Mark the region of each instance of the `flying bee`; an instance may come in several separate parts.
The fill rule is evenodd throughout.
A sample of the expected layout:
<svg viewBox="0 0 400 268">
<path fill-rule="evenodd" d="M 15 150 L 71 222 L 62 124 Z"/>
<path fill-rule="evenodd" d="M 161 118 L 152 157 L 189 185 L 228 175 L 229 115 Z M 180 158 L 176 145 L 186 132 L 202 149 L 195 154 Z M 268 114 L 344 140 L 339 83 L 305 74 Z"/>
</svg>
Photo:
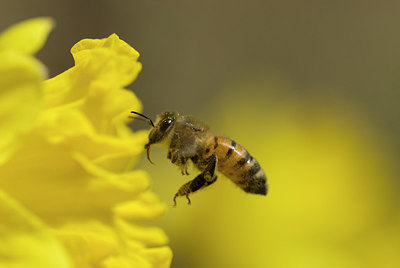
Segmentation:
<svg viewBox="0 0 400 268">
<path fill-rule="evenodd" d="M 245 148 L 229 138 L 216 136 L 210 131 L 208 126 L 203 122 L 191 116 L 183 116 L 174 111 L 167 111 L 158 115 L 155 123 L 148 117 L 140 113 L 132 111 L 131 113 L 138 115 L 151 125 L 148 142 L 144 147 L 147 152 L 147 157 L 150 162 L 153 163 L 150 158 L 150 151 L 151 145 L 159 143 L 166 143 L 168 147 L 168 153 L 167 157 L 171 162 L 179 167 L 183 175 L 189 175 L 187 170 L 190 161 L 198 168 L 201 173 L 192 180 L 181 186 L 173 199 L 175 207 L 176 205 L 176 198 L 180 196 L 186 196 L 189 205 L 190 203 L 189 195 L 212 184 L 217 180 L 216 169 L 227 177 L 245 192 L 255 194 L 266 195 L 268 188 L 266 181 L 266 175 L 255 158 L 253 158 Z"/>
</svg>

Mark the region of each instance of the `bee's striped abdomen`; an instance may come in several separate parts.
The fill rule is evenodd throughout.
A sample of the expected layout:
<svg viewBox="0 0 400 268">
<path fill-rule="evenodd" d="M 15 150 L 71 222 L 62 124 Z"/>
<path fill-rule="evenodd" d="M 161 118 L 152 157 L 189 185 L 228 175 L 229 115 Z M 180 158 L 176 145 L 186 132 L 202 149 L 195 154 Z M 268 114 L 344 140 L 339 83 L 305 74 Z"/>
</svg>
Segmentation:
<svg viewBox="0 0 400 268">
<path fill-rule="evenodd" d="M 205 159 L 212 154 L 216 153 L 218 161 L 217 164 L 217 169 L 230 179 L 237 185 L 245 191 L 250 193 L 266 195 L 267 189 L 266 176 L 256 159 L 254 159 L 244 147 L 229 138 L 215 136 L 209 140 L 208 145 L 204 153 L 204 157 Z"/>
</svg>

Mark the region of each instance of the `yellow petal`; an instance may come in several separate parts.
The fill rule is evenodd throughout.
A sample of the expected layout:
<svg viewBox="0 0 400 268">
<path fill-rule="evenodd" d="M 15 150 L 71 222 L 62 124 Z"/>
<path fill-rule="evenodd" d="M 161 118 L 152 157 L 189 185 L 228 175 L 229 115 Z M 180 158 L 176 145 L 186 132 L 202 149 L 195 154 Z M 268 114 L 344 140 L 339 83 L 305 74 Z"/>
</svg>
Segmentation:
<svg viewBox="0 0 400 268">
<path fill-rule="evenodd" d="M 101 263 L 106 267 L 169 267 L 172 256 L 171 250 L 167 247 L 156 247 L 159 245 L 154 243 L 152 247 L 148 248 L 136 238 L 142 238 L 146 241 L 155 239 L 156 243 L 159 237 L 166 241 L 165 234 L 156 228 L 149 227 L 144 231 L 139 229 L 133 228 L 129 224 L 120 222 L 114 225 L 109 225 L 94 221 L 88 222 L 76 222 L 67 224 L 54 231 L 65 246 L 71 257 L 76 267 L 86 267 Z"/>
<path fill-rule="evenodd" d="M 66 105 L 55 109 L 50 109 L 42 113 L 37 124 L 37 131 L 49 141 L 56 143 L 62 143 L 70 149 L 68 150 L 80 152 L 97 163 L 95 164 L 114 172 L 120 172 L 130 169 L 134 161 L 143 150 L 143 146 L 147 138 L 145 132 L 133 133 L 129 130 L 129 135 L 124 135 L 120 138 L 110 135 L 100 135 L 84 113 L 70 105 Z M 99 112 L 99 117 L 108 117 L 106 113 Z M 106 124 L 110 127 L 110 124 Z M 104 121 L 106 120 L 98 119 Z"/>
<path fill-rule="evenodd" d="M 140 131 L 135 133 L 129 132 L 130 136 L 128 137 L 122 137 L 118 140 L 123 143 L 129 147 L 119 153 L 109 154 L 98 157 L 93 160 L 97 165 L 109 171 L 116 172 L 128 171 L 132 169 L 136 162 L 139 158 L 139 156 L 143 151 L 143 145 L 147 142 L 148 138 L 148 131 Z"/>
<path fill-rule="evenodd" d="M 139 54 L 130 46 L 113 34 L 106 39 L 94 40 L 85 39 L 77 43 L 71 50 L 76 62 L 74 67 L 52 79 L 48 80 L 45 85 L 45 102 L 47 107 L 51 107 L 68 103 L 80 100 L 98 92 L 105 92 L 120 89 L 132 83 L 140 71 L 142 66 L 137 60 Z"/>
<path fill-rule="evenodd" d="M 31 55 L 36 53 L 44 44 L 46 40 L 49 33 L 54 26 L 54 22 L 51 18 L 45 17 L 40 17 L 27 20 L 19 23 L 9 28 L 0 34 L 0 50 L 14 50 L 24 54 L 28 54 Z"/>
<path fill-rule="evenodd" d="M 115 219 L 115 224 L 120 233 L 124 235 L 120 236 L 128 243 L 130 239 L 138 242 L 147 247 L 153 247 L 162 246 L 168 243 L 168 238 L 163 230 L 157 227 L 141 225 L 132 223 L 119 218 Z"/>
<path fill-rule="evenodd" d="M 103 261 L 102 266 L 109 268 L 129 268 L 133 267 L 146 268 L 166 268 L 170 267 L 172 258 L 172 252 L 169 247 L 145 248 L 138 248 L 134 247 L 128 250 L 127 254 L 124 254 L 116 256 L 112 256 Z"/>
<path fill-rule="evenodd" d="M 119 244 L 117 235 L 111 227 L 96 221 L 90 221 L 92 222 L 74 223 L 70 223 L 65 225 L 58 229 L 54 230 L 55 233 L 62 242 L 69 253 L 76 267 L 89 267 L 94 264 L 100 262 L 111 255 L 115 255 L 119 253 L 121 245 Z"/>
<path fill-rule="evenodd" d="M 54 238 L 49 230 L 41 221 L 15 201 L 4 193 L 0 191 L 0 256 L 0 267 L 39 267 L 43 268 L 66 267 L 72 267 L 65 251 L 58 241 Z"/>
<path fill-rule="evenodd" d="M 111 208 L 120 202 L 126 202 L 134 198 L 149 187 L 149 178 L 146 172 L 140 171 L 135 171 L 119 173 L 110 172 L 100 167 L 96 163 L 79 153 L 69 151 L 64 144 L 57 145 L 31 134 L 24 144 L 0 169 L 0 187 L 7 190 L 22 203 L 44 219 L 51 221 L 55 218 L 68 216 L 79 217 L 110 216 Z"/>
<path fill-rule="evenodd" d="M 152 219 L 164 212 L 166 208 L 154 195 L 147 193 L 150 181 L 147 173 L 141 170 L 131 171 L 132 165 L 142 151 L 147 138 L 146 132 L 133 133 L 125 124 L 129 121 L 130 109 L 140 111 L 141 104 L 134 94 L 122 89 L 135 79 L 141 68 L 141 64 L 137 61 L 139 54 L 114 34 L 108 38 L 100 40 L 83 40 L 71 49 L 77 65 L 44 83 L 43 100 L 39 115 L 30 121 L 35 126 L 26 128 L 30 130 L 21 141 L 18 148 L 0 168 L 0 188 L 4 189 L 47 223 L 58 228 L 54 231 L 62 241 L 70 254 L 73 264 L 79 267 L 111 267 L 115 265 L 130 267 L 169 267 L 172 255 L 171 250 L 163 246 L 168 242 L 167 235 L 158 228 L 141 226 L 124 221 L 129 220 Z"/>
<path fill-rule="evenodd" d="M 139 170 L 121 173 L 121 174 L 109 172 L 101 168 L 81 154 L 76 153 L 74 156 L 75 158 L 89 174 L 93 176 L 88 186 L 92 190 L 99 191 L 99 199 L 102 195 L 102 202 L 98 201 L 100 204 L 106 200 L 110 200 L 115 199 L 114 204 L 117 200 L 121 202 L 125 200 L 130 200 L 129 197 L 133 198 L 141 192 L 145 191 L 149 186 L 149 180 L 146 172 Z M 109 191 L 103 194 L 102 191 Z"/>
<path fill-rule="evenodd" d="M 165 247 L 150 248 L 143 252 L 143 256 L 147 259 L 150 264 L 151 262 L 151 267 L 162 268 L 166 268 L 170 267 L 172 258 L 172 252 L 170 248 L 165 246 Z"/>
<path fill-rule="evenodd" d="M 11 51 L 4 51 L 0 53 L 1 62 L 0 60 L 0 164 L 4 162 L 17 147 L 19 143 L 20 136 L 32 127 L 38 114 L 41 105 L 42 89 L 43 69 L 42 65 L 33 58 Z"/>
<path fill-rule="evenodd" d="M 93 87 L 82 106 L 82 111 L 84 112 L 98 132 L 102 134 L 117 134 L 118 129 L 125 127 L 127 122 L 129 121 L 130 111 L 135 109 L 140 111 L 142 106 L 140 102 L 133 92 L 121 89 L 110 90 L 102 89 L 98 87 Z"/>
<path fill-rule="evenodd" d="M 119 37 L 115 34 L 111 34 L 108 38 L 100 39 L 84 39 L 82 40 L 72 47 L 71 52 L 74 57 L 76 65 L 77 64 L 91 56 L 90 54 L 98 48 L 108 48 L 114 51 L 118 54 L 127 56 L 132 62 L 136 62 L 139 56 L 138 52 L 125 42 L 119 39 Z"/>
<path fill-rule="evenodd" d="M 117 205 L 114 209 L 115 214 L 118 216 L 125 219 L 146 219 L 150 220 L 158 217 L 164 213 L 167 209 L 165 204 L 159 202 L 158 198 L 153 193 L 147 192 L 139 196 L 136 200 L 128 202 L 124 202 Z"/>
</svg>

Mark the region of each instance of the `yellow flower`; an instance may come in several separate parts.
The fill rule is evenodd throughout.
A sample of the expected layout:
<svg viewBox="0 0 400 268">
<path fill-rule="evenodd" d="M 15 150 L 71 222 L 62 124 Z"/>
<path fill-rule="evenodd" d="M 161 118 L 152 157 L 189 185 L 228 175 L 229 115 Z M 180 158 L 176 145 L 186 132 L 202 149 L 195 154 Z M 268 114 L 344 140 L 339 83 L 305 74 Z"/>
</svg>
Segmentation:
<svg viewBox="0 0 400 268">
<path fill-rule="evenodd" d="M 76 65 L 56 77 L 45 81 L 41 80 L 42 67 L 32 58 L 28 58 L 36 64 L 29 68 L 30 76 L 20 78 L 21 70 L 11 69 L 18 61 L 16 56 L 7 62 L 1 61 L 0 70 L 8 70 L 8 76 L 0 76 L 0 90 L 7 93 L 8 100 L 0 103 L 1 128 L 6 130 L 8 139 L 1 144 L 0 189 L 8 193 L 0 200 L 0 218 L 11 218 L 21 214 L 19 226 L 35 230 L 49 240 L 32 239 L 29 232 L 23 232 L 12 226 L 13 220 L 0 222 L 0 236 L 4 228 L 12 239 L 0 241 L 0 265 L 10 262 L 17 267 L 56 267 L 49 262 L 40 266 L 29 262 L 36 256 L 32 252 L 41 247 L 45 251 L 48 247 L 59 252 L 50 258 L 58 257 L 59 267 L 99 267 L 169 267 L 172 255 L 167 245 L 168 239 L 161 229 L 137 224 L 137 220 L 156 218 L 165 211 L 165 205 L 160 203 L 155 195 L 148 191 L 150 177 L 142 170 L 131 170 L 146 141 L 146 132 L 133 133 L 126 125 L 130 110 L 141 110 L 141 104 L 134 94 L 123 88 L 134 81 L 141 69 L 138 52 L 114 35 L 102 40 L 85 39 L 79 42 L 71 49 Z M 8 31 L 0 37 L 0 48 L 9 53 L 24 55 L 35 52 L 43 44 L 51 25 L 51 20 L 43 18 L 28 21 Z M 24 83 L 20 94 L 16 94 L 11 80 Z M 17 238 L 26 250 L 20 251 L 10 243 Z M 20 47 L 19 51 L 14 52 L 5 47 Z M 23 42 L 22 46 L 14 46 L 11 42 Z M 18 256 L 11 259 L 2 256 Z M 23 38 L 30 38 L 30 42 Z"/>
</svg>

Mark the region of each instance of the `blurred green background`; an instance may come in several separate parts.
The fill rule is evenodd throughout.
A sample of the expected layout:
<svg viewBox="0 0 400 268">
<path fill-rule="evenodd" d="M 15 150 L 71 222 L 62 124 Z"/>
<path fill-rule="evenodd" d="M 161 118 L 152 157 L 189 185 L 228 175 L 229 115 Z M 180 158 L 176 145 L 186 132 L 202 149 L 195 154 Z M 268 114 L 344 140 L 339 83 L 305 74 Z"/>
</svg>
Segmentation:
<svg viewBox="0 0 400 268">
<path fill-rule="evenodd" d="M 187 207 L 185 199 L 179 199 L 177 209 L 172 207 L 172 197 L 180 186 L 195 175 L 194 169 L 189 177 L 182 177 L 178 169 L 166 161 L 166 148 L 153 148 L 152 155 L 155 167 L 142 158 L 139 164 L 153 176 L 153 190 L 172 208 L 157 223 L 169 234 L 174 255 L 172 267 L 400 267 L 400 168 L 399 114 L 400 86 L 400 1 L 314 1 L 222 0 L 218 1 L 158 0 L 64 0 L 0 0 L 0 29 L 27 18 L 39 16 L 52 16 L 58 25 L 38 56 L 48 67 L 52 77 L 73 65 L 69 49 L 82 38 L 101 38 L 116 33 L 141 53 L 140 60 L 145 67 L 131 88 L 143 102 L 145 114 L 151 117 L 167 109 L 197 116 L 210 124 L 215 133 L 231 137 L 243 145 L 259 160 L 269 179 L 270 191 L 267 197 L 247 195 L 221 175 L 213 187 L 192 196 L 192 205 Z M 148 128 L 138 120 L 135 129 Z"/>
</svg>

